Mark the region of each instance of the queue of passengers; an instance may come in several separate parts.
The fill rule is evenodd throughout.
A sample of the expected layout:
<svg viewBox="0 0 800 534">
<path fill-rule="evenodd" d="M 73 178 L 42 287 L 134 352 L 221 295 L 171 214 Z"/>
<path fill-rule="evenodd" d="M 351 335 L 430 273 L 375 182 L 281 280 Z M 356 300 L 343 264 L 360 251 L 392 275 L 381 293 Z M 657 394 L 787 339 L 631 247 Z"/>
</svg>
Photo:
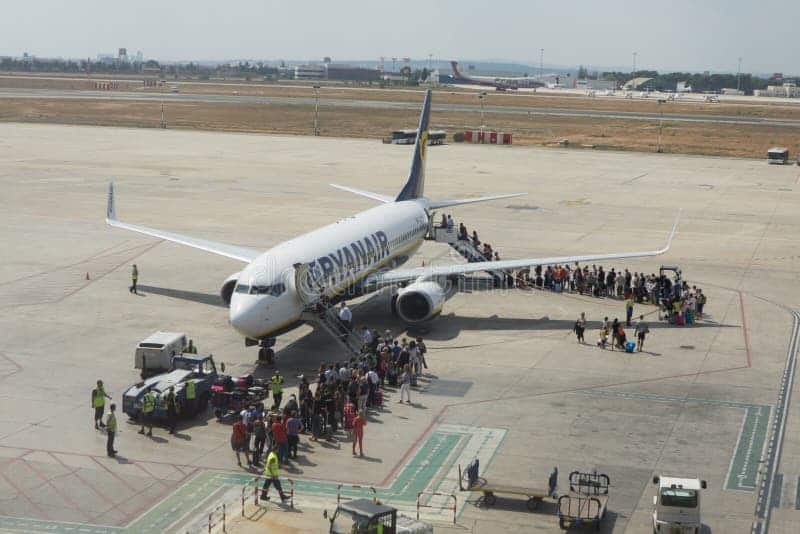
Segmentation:
<svg viewBox="0 0 800 534">
<path fill-rule="evenodd" d="M 277 402 L 267 410 L 254 404 L 242 411 L 233 429 L 232 444 L 240 466 L 240 453 L 244 453 L 248 465 L 259 465 L 266 450 L 277 450 L 279 463 L 286 463 L 291 459 L 296 459 L 301 434 L 310 434 L 310 441 L 345 439 L 354 439 L 353 455 L 357 441 L 360 453 L 363 457 L 363 429 L 368 411 L 382 406 L 384 401 L 384 387 L 400 387 L 400 403 L 411 404 L 411 387 L 416 385 L 418 375 L 428 366 L 425 357 L 427 349 L 422 338 L 396 340 L 387 329 L 380 337 L 364 325 L 359 331 L 366 341 L 360 355 L 349 360 L 320 365 L 319 371 L 312 384 L 303 374 L 299 376 L 298 395 L 292 394 L 284 407 Z"/>
</svg>

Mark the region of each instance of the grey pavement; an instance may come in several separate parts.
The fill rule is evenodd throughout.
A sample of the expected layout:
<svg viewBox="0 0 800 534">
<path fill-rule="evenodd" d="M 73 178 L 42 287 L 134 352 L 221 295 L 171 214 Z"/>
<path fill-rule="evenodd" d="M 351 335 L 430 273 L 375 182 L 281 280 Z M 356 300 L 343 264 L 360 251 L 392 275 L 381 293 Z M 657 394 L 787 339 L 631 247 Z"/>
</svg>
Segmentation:
<svg viewBox="0 0 800 534">
<path fill-rule="evenodd" d="M 666 256 L 606 265 L 654 273 L 661 263 L 680 265 L 687 280 L 708 292 L 707 320 L 692 329 L 659 325 L 652 308 L 639 306 L 652 325 L 646 353 L 629 354 L 595 348 L 596 327 L 587 330 L 588 345 L 578 345 L 569 329 L 582 310 L 592 323 L 625 313 L 621 301 L 515 290 L 493 292 L 476 289 L 453 297 L 435 322 L 409 332 L 426 337 L 431 368 L 412 395 L 414 406 L 397 405 L 397 392 L 387 388 L 387 406 L 371 415 L 366 431 L 367 461 L 352 458 L 349 441 L 303 445 L 300 460 L 284 473 L 296 479 L 298 515 L 277 511 L 287 530 L 321 523 L 320 509 L 334 507 L 337 483 L 375 486 L 381 497 L 412 514 L 416 487 L 458 494 L 457 527 L 448 527 L 445 507 L 424 511 L 440 531 L 558 531 L 553 502 L 531 514 L 520 499 L 501 497 L 494 507 L 478 506 L 477 496 L 454 491 L 456 465 L 476 456 L 485 460 L 485 477 L 515 485 L 543 485 L 552 466 L 559 466 L 563 491 L 569 471 L 598 469 L 613 480 L 604 532 L 644 532 L 649 530 L 654 474 L 702 477 L 710 482 L 702 504 L 707 532 L 750 532 L 754 523 L 765 532 L 796 532 L 800 523 L 797 496 L 800 471 L 800 425 L 795 382 L 780 428 L 774 426 L 782 381 L 794 333 L 792 310 L 797 309 L 799 170 L 750 160 L 563 150 L 453 145 L 430 149 L 426 190 L 432 198 L 529 191 L 528 197 L 452 209 L 454 215 L 507 258 L 600 252 L 661 245 L 678 207 L 684 215 L 672 249 Z M 4 253 L 0 268 L 0 398 L 0 531 L 25 532 L 79 528 L 94 532 L 185 530 L 230 492 L 237 493 L 252 474 L 238 468 L 228 443 L 230 427 L 209 415 L 181 423 L 177 437 L 160 429 L 148 440 L 122 418 L 118 460 L 105 457 L 104 436 L 92 428 L 89 391 L 99 377 L 118 403 L 123 389 L 138 379 L 132 363 L 134 344 L 156 330 L 182 330 L 236 374 L 251 372 L 256 355 L 227 325 L 227 312 L 215 298 L 223 281 L 241 267 L 234 261 L 106 228 L 103 222 L 107 181 L 115 178 L 119 218 L 221 241 L 263 248 L 371 205 L 370 201 L 327 187 L 330 181 L 390 194 L 401 188 L 411 149 L 366 140 L 39 125 L 0 124 L 0 240 Z M 304 327 L 278 339 L 278 365 L 292 388 L 299 373 L 313 374 L 320 364 L 343 358 L 323 333 Z M 389 312 L 387 294 L 377 294 L 355 304 L 355 321 L 409 335 Z M 410 264 L 456 261 L 441 244 L 427 243 Z M 138 263 L 143 297 L 127 293 L 130 263 Z M 759 489 L 764 481 L 772 491 L 766 515 L 759 511 Z M 261 524 L 248 519 L 236 527 L 244 532 Z"/>
</svg>

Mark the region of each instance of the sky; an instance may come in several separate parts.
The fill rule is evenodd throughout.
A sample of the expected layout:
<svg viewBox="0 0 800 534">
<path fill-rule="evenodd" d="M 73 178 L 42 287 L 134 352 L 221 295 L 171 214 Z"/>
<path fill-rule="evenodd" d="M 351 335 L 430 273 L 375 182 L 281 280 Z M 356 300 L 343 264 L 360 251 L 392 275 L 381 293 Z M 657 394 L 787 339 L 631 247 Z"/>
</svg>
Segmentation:
<svg viewBox="0 0 800 534">
<path fill-rule="evenodd" d="M 126 3 L 109 0 L 2 0 L 0 7 L 0 55 L 20 56 L 24 51 L 41 57 L 95 58 L 98 53 L 115 53 L 119 47 L 126 47 L 130 55 L 141 49 L 145 57 L 163 60 L 283 59 L 316 61 L 327 55 L 336 60 L 367 60 L 381 56 L 468 60 L 508 60 L 537 65 L 543 47 L 545 64 L 598 67 L 622 66 L 629 70 L 636 52 L 638 69 L 735 72 L 741 55 L 743 72 L 800 72 L 799 33 L 800 2 L 796 0 L 707 0 L 593 0 L 548 1 L 530 0 L 401 0 L 396 2 L 352 0 L 321 1 L 317 0 L 134 0 Z"/>
</svg>

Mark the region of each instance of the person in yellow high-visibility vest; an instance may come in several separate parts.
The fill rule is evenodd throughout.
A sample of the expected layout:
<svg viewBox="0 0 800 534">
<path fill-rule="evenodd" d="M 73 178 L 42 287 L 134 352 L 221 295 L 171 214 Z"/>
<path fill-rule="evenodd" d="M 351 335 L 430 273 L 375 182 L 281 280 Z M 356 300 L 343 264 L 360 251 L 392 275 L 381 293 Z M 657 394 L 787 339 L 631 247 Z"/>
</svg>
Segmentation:
<svg viewBox="0 0 800 534">
<path fill-rule="evenodd" d="M 96 388 L 92 390 L 91 397 L 92 406 L 94 410 L 94 422 L 95 430 L 106 426 L 105 425 L 102 420 L 106 398 L 111 399 L 111 397 L 105 392 L 102 380 L 97 380 Z"/>
<path fill-rule="evenodd" d="M 141 428 L 138 434 L 145 434 L 144 430 L 145 426 L 148 426 L 148 436 L 152 436 L 153 416 L 153 412 L 155 408 L 156 397 L 152 390 L 148 389 L 144 395 L 142 401 L 142 407 L 140 411 L 140 418 Z"/>
<path fill-rule="evenodd" d="M 282 393 L 283 389 L 284 379 L 277 369 L 276 369 L 271 379 L 271 385 L 275 410 L 279 409 L 282 399 Z"/>
<path fill-rule="evenodd" d="M 284 493 L 279 478 L 279 459 L 276 451 L 276 447 L 270 446 L 264 470 L 265 481 L 262 488 L 261 495 L 261 500 L 269 500 L 268 493 L 270 485 L 274 485 L 278 492 L 282 501 L 289 499 Z"/>
<path fill-rule="evenodd" d="M 185 389 L 186 413 L 190 416 L 194 415 L 196 407 L 195 408 L 196 387 L 195 383 L 191 378 L 186 382 Z"/>
</svg>

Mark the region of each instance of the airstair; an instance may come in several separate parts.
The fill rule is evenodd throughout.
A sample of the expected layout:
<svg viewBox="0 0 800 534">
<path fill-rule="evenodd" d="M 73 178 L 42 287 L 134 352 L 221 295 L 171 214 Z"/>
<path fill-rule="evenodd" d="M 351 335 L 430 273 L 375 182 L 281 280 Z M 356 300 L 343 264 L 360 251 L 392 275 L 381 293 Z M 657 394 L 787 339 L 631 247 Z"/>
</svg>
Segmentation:
<svg viewBox="0 0 800 534">
<path fill-rule="evenodd" d="M 470 239 L 460 239 L 456 228 L 438 227 L 432 227 L 429 234 L 429 239 L 438 242 L 447 244 L 457 252 L 470 263 L 483 262 L 487 261 L 483 255 L 474 245 Z M 500 270 L 492 270 L 488 269 L 484 271 L 491 275 L 495 285 L 501 285 L 505 277 L 505 273 Z"/>
<path fill-rule="evenodd" d="M 344 351 L 348 356 L 357 356 L 361 355 L 362 341 L 358 334 L 350 329 L 339 319 L 337 309 L 330 304 L 329 295 L 326 294 L 325 287 L 331 287 L 330 281 L 322 281 L 316 272 L 310 272 L 308 264 L 295 265 L 295 286 L 298 295 L 304 304 L 304 308 L 300 315 L 302 320 L 320 327 L 328 333 Z"/>
</svg>

